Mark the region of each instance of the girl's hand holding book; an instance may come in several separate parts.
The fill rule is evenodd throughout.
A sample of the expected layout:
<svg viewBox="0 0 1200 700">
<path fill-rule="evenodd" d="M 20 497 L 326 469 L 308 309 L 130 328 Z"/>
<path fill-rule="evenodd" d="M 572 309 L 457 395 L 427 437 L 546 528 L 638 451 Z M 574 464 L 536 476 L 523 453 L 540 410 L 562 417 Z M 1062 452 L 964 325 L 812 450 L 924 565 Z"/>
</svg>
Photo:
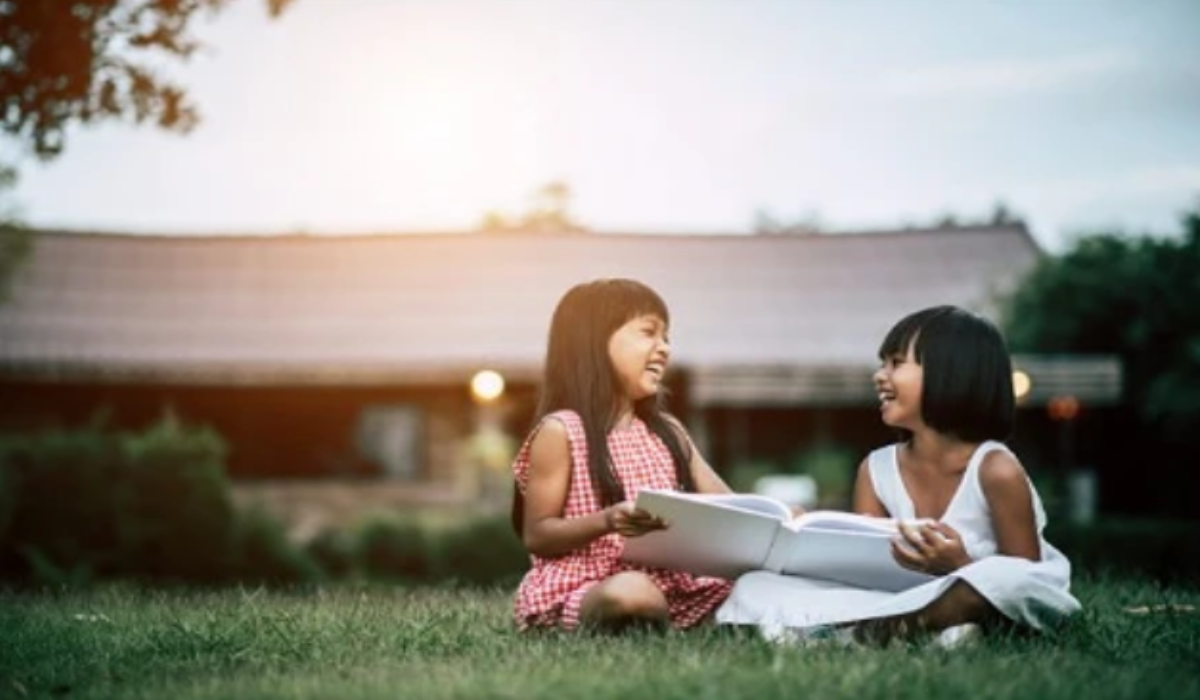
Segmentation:
<svg viewBox="0 0 1200 700">
<path fill-rule="evenodd" d="M 668 526 L 664 520 L 645 511 L 635 507 L 632 501 L 626 501 L 605 509 L 605 518 L 610 532 L 615 532 L 625 537 L 637 537 L 652 531 L 664 529 Z"/>
<path fill-rule="evenodd" d="M 898 525 L 900 537 L 893 540 L 892 545 L 893 558 L 903 567 L 912 570 L 935 575 L 946 575 L 970 563 L 972 558 L 967 554 L 960 534 L 953 528 L 943 523 L 933 522 L 914 524 L 900 521 Z"/>
</svg>

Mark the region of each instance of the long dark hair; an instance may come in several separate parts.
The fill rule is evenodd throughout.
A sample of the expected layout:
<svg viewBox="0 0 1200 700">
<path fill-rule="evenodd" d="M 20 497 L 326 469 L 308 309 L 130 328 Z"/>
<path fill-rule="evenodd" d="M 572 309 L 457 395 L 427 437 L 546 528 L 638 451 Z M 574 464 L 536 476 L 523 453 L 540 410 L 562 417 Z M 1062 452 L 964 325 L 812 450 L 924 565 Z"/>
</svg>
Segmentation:
<svg viewBox="0 0 1200 700">
<path fill-rule="evenodd" d="M 613 333 L 630 320 L 643 315 L 656 315 L 669 324 L 670 318 L 666 304 L 654 290 L 637 281 L 625 279 L 601 279 L 573 286 L 560 300 L 552 316 L 535 425 L 547 415 L 560 410 L 575 411 L 580 417 L 585 431 L 590 481 L 604 507 L 626 500 L 624 487 L 612 468 L 607 437 L 617 421 L 621 388 L 609 357 L 608 346 Z M 679 426 L 665 411 L 666 390 L 661 387 L 655 394 L 633 402 L 633 412 L 666 446 L 673 460 L 679 489 L 694 492 L 695 486 L 690 469 L 691 452 Z M 512 515 L 514 528 L 521 533 L 523 518 L 523 497 L 517 488 L 514 493 Z"/>
</svg>

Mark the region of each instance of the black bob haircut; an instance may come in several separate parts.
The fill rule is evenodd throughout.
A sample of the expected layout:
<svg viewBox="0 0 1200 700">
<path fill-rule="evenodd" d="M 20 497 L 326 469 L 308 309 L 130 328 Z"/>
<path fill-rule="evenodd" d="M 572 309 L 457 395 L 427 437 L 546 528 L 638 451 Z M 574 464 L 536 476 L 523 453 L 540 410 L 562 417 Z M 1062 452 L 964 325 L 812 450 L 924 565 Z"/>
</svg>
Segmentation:
<svg viewBox="0 0 1200 700">
<path fill-rule="evenodd" d="M 902 319 L 888 332 L 879 349 L 880 359 L 906 354 L 911 344 L 915 359 L 923 367 L 922 418 L 925 424 L 937 431 L 970 442 L 1007 439 L 1012 432 L 1015 420 L 1015 400 L 1012 381 L 1012 364 L 1003 336 L 993 323 L 980 316 L 953 306 L 936 306 L 916 312 Z M 906 441 L 912 438 L 910 431 L 900 430 Z"/>
</svg>

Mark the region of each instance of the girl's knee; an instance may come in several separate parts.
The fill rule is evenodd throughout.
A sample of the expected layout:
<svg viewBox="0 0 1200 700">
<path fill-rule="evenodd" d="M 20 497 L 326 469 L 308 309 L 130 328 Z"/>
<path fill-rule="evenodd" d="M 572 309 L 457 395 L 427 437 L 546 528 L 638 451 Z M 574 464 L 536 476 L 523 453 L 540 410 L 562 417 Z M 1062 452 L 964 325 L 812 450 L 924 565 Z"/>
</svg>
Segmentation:
<svg viewBox="0 0 1200 700">
<path fill-rule="evenodd" d="M 586 616 L 607 620 L 632 620 L 665 621 L 668 617 L 668 606 L 664 594 L 647 575 L 636 572 L 624 572 L 613 576 L 601 583 L 585 597 L 584 604 L 585 613 L 594 613 Z"/>
</svg>

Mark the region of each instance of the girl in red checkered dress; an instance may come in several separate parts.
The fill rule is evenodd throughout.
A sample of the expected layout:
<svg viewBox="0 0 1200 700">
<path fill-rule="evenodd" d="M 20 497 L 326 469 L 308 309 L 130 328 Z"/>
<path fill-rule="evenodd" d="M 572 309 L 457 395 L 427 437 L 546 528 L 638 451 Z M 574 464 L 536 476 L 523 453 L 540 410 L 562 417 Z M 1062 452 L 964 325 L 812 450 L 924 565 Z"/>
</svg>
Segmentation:
<svg viewBox="0 0 1200 700">
<path fill-rule="evenodd" d="M 630 623 L 668 624 L 684 629 L 705 620 L 729 593 L 730 584 L 724 580 L 629 566 L 620 561 L 624 540 L 663 527 L 663 523 L 631 504 L 642 488 L 664 488 L 720 494 L 730 490 L 695 449 L 683 426 L 663 411 L 660 385 L 670 357 L 668 308 L 649 287 L 631 280 L 607 279 L 576 285 L 560 301 L 552 317 L 537 423 L 516 457 L 513 523 L 531 554 L 532 566 L 518 589 L 514 613 L 519 628 L 591 626 L 615 630 Z"/>
</svg>

